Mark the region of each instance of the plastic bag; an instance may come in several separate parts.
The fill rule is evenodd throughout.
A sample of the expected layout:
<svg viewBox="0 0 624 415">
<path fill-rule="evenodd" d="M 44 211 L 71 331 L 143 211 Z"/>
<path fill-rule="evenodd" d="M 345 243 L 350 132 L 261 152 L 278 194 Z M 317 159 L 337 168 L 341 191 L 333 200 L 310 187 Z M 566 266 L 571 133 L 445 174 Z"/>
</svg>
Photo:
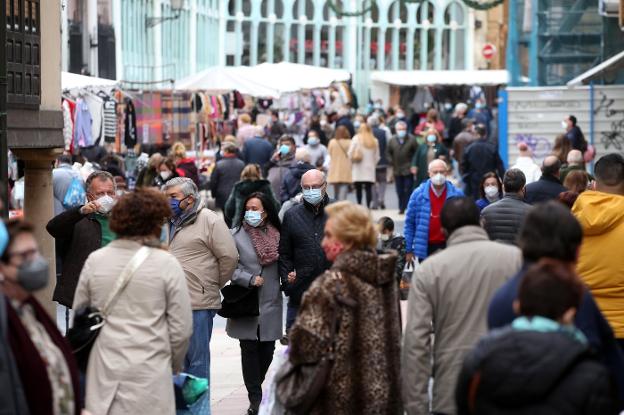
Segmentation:
<svg viewBox="0 0 624 415">
<path fill-rule="evenodd" d="M 86 193 L 82 182 L 78 177 L 74 177 L 71 182 L 67 190 L 62 203 L 65 208 L 68 209 L 83 205 L 86 197 Z"/>
<path fill-rule="evenodd" d="M 265 389 L 263 392 L 263 398 L 259 410 L 259 415 L 286 415 L 286 410 L 276 397 L 276 389 L 275 376 L 280 367 L 281 367 L 288 358 L 288 349 L 284 349 L 283 351 L 277 351 L 265 378 Z"/>
<path fill-rule="evenodd" d="M 209 384 L 208 379 L 196 377 L 187 373 L 182 373 L 173 376 L 173 380 L 177 411 L 175 412 L 179 415 L 193 415 L 206 414 L 210 413 Z"/>
<path fill-rule="evenodd" d="M 412 277 L 415 271 L 419 267 L 419 263 L 417 259 L 410 261 L 406 261 L 406 263 L 401 277 L 400 286 L 400 296 L 401 300 L 407 300 Z"/>
</svg>

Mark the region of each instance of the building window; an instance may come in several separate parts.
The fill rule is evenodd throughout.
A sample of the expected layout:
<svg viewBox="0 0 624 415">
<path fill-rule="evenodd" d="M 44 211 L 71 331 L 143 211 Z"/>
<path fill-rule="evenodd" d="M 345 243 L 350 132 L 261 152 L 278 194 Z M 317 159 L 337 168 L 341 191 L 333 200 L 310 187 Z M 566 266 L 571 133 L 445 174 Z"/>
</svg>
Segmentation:
<svg viewBox="0 0 624 415">
<path fill-rule="evenodd" d="M 7 85 L 7 100 L 10 105 L 38 108 L 41 99 L 40 86 L 41 69 L 40 64 L 40 0 L 6 0 L 6 28 Z"/>
</svg>

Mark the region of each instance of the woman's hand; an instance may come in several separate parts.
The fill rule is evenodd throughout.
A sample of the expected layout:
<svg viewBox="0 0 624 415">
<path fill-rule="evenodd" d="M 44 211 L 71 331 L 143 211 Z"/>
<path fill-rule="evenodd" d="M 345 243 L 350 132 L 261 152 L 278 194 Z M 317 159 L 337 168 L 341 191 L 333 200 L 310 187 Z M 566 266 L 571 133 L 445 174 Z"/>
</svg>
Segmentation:
<svg viewBox="0 0 624 415">
<path fill-rule="evenodd" d="M 254 279 L 253 285 L 257 287 L 259 287 L 263 285 L 264 283 L 264 279 L 260 276 L 256 276 Z"/>
</svg>

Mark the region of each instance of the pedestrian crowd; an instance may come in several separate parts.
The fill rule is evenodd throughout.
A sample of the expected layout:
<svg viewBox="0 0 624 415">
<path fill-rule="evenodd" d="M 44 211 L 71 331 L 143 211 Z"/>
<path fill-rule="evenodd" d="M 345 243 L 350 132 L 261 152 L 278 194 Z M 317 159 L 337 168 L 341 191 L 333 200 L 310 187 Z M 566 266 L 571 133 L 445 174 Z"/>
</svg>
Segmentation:
<svg viewBox="0 0 624 415">
<path fill-rule="evenodd" d="M 617 253 L 624 242 L 624 157 L 614 153 L 599 157 L 590 176 L 585 169 L 590 149 L 573 115 L 566 118 L 554 152 L 537 165 L 527 144 L 519 143 L 516 163 L 506 171 L 491 131 L 496 127 L 483 99 L 477 98 L 473 109 L 459 102 L 446 124 L 434 108 L 412 123 L 399 106 L 385 113 L 379 106 L 356 116 L 348 107 L 331 116 L 312 117 L 302 141 L 285 133 L 278 113 L 271 111 L 269 126 L 257 126 L 250 114 L 239 115 L 237 135 L 222 138 L 210 173 L 203 170 L 180 142 L 166 152 L 140 155 L 132 166 L 114 154 L 76 167 L 72 155 L 60 155 L 53 173 L 55 215 L 45 229 L 55 239 L 57 263 L 53 300 L 59 304 L 55 322 L 32 294 L 48 284 L 48 263 L 43 258 L 32 225 L 15 220 L 0 224 L 0 401 L 8 414 L 53 414 L 210 413 L 210 345 L 215 315 L 227 318 L 226 334 L 239 341 L 242 373 L 249 400 L 247 414 L 617 414 L 624 408 L 624 260 Z M 403 233 L 388 215 L 373 223 L 369 209 L 386 209 L 386 186 L 395 183 L 399 215 L 405 215 Z M 277 341 L 288 346 L 284 362 L 268 379 Z M 400 298 L 407 299 L 406 321 L 402 321 Z M 352 191 L 357 203 L 346 201 Z"/>
</svg>

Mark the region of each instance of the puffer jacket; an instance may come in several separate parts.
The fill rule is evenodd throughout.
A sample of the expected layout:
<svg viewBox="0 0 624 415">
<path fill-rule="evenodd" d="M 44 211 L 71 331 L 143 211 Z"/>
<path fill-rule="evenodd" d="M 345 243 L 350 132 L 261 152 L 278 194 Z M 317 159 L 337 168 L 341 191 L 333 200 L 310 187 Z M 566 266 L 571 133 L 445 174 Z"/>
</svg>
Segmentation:
<svg viewBox="0 0 624 415">
<path fill-rule="evenodd" d="M 412 194 L 408 203 L 404 232 L 406 241 L 406 253 L 413 253 L 418 259 L 426 259 L 429 237 L 429 228 L 431 208 L 429 190 L 431 186 L 431 182 L 429 178 L 419 186 Z M 456 197 L 463 197 L 464 193 L 455 187 L 451 182 L 446 181 L 446 200 Z"/>
<path fill-rule="evenodd" d="M 618 413 L 613 387 L 606 368 L 594 360 L 587 347 L 567 333 L 559 332 L 518 331 L 509 328 L 494 332 L 480 341 L 476 348 L 466 357 L 458 381 L 456 396 L 459 415 L 477 414 L 482 415 L 544 415 L 557 414 L 561 415 L 594 414 L 609 415 Z"/>
<path fill-rule="evenodd" d="M 584 191 L 577 199 L 573 207 L 572 212 L 579 221 L 583 229 L 583 240 L 580 251 L 577 267 L 577 272 L 588 286 L 600 308 L 613 329 L 616 338 L 624 340 L 624 261 L 619 253 L 624 245 L 624 196 L 593 191 Z"/>
<path fill-rule="evenodd" d="M 395 415 L 402 414 L 400 383 L 400 351 L 401 335 L 398 292 L 398 285 L 394 275 L 395 255 L 378 255 L 370 251 L 354 250 L 340 254 L 329 272 L 323 273 L 312 285 L 304 296 L 296 321 L 289 334 L 290 344 L 289 360 L 295 365 L 316 362 L 327 353 L 333 309 L 337 308 L 339 323 L 335 343 L 335 358 L 326 383 L 314 403 L 309 413 L 313 415 L 349 415 L 353 414 L 370 415 L 374 414 Z M 343 277 L 338 282 L 335 272 L 339 272 Z M 336 295 L 336 284 L 340 286 L 340 294 Z"/>
<path fill-rule="evenodd" d="M 330 202 L 326 194 L 324 201 L 316 208 L 304 200 L 303 203 L 295 205 L 285 213 L 282 225 L 279 249 L 279 272 L 284 292 L 289 298 L 289 305 L 298 306 L 304 293 L 315 279 L 331 266 L 321 247 L 327 215 L 324 208 Z M 294 283 L 288 283 L 287 276 L 290 271 L 296 271 L 296 279 Z"/>
<path fill-rule="evenodd" d="M 481 214 L 483 222 L 483 226 L 491 240 L 512 244 L 516 244 L 516 240 L 526 215 L 532 206 L 523 201 L 521 197 L 516 194 L 506 194 L 503 199 L 491 204 L 484 208 Z"/>
<path fill-rule="evenodd" d="M 281 202 L 283 203 L 294 197 L 302 191 L 301 186 L 301 178 L 303 174 L 310 170 L 315 169 L 315 167 L 307 162 L 300 161 L 291 166 L 285 176 L 284 176 L 281 188 Z"/>
</svg>

